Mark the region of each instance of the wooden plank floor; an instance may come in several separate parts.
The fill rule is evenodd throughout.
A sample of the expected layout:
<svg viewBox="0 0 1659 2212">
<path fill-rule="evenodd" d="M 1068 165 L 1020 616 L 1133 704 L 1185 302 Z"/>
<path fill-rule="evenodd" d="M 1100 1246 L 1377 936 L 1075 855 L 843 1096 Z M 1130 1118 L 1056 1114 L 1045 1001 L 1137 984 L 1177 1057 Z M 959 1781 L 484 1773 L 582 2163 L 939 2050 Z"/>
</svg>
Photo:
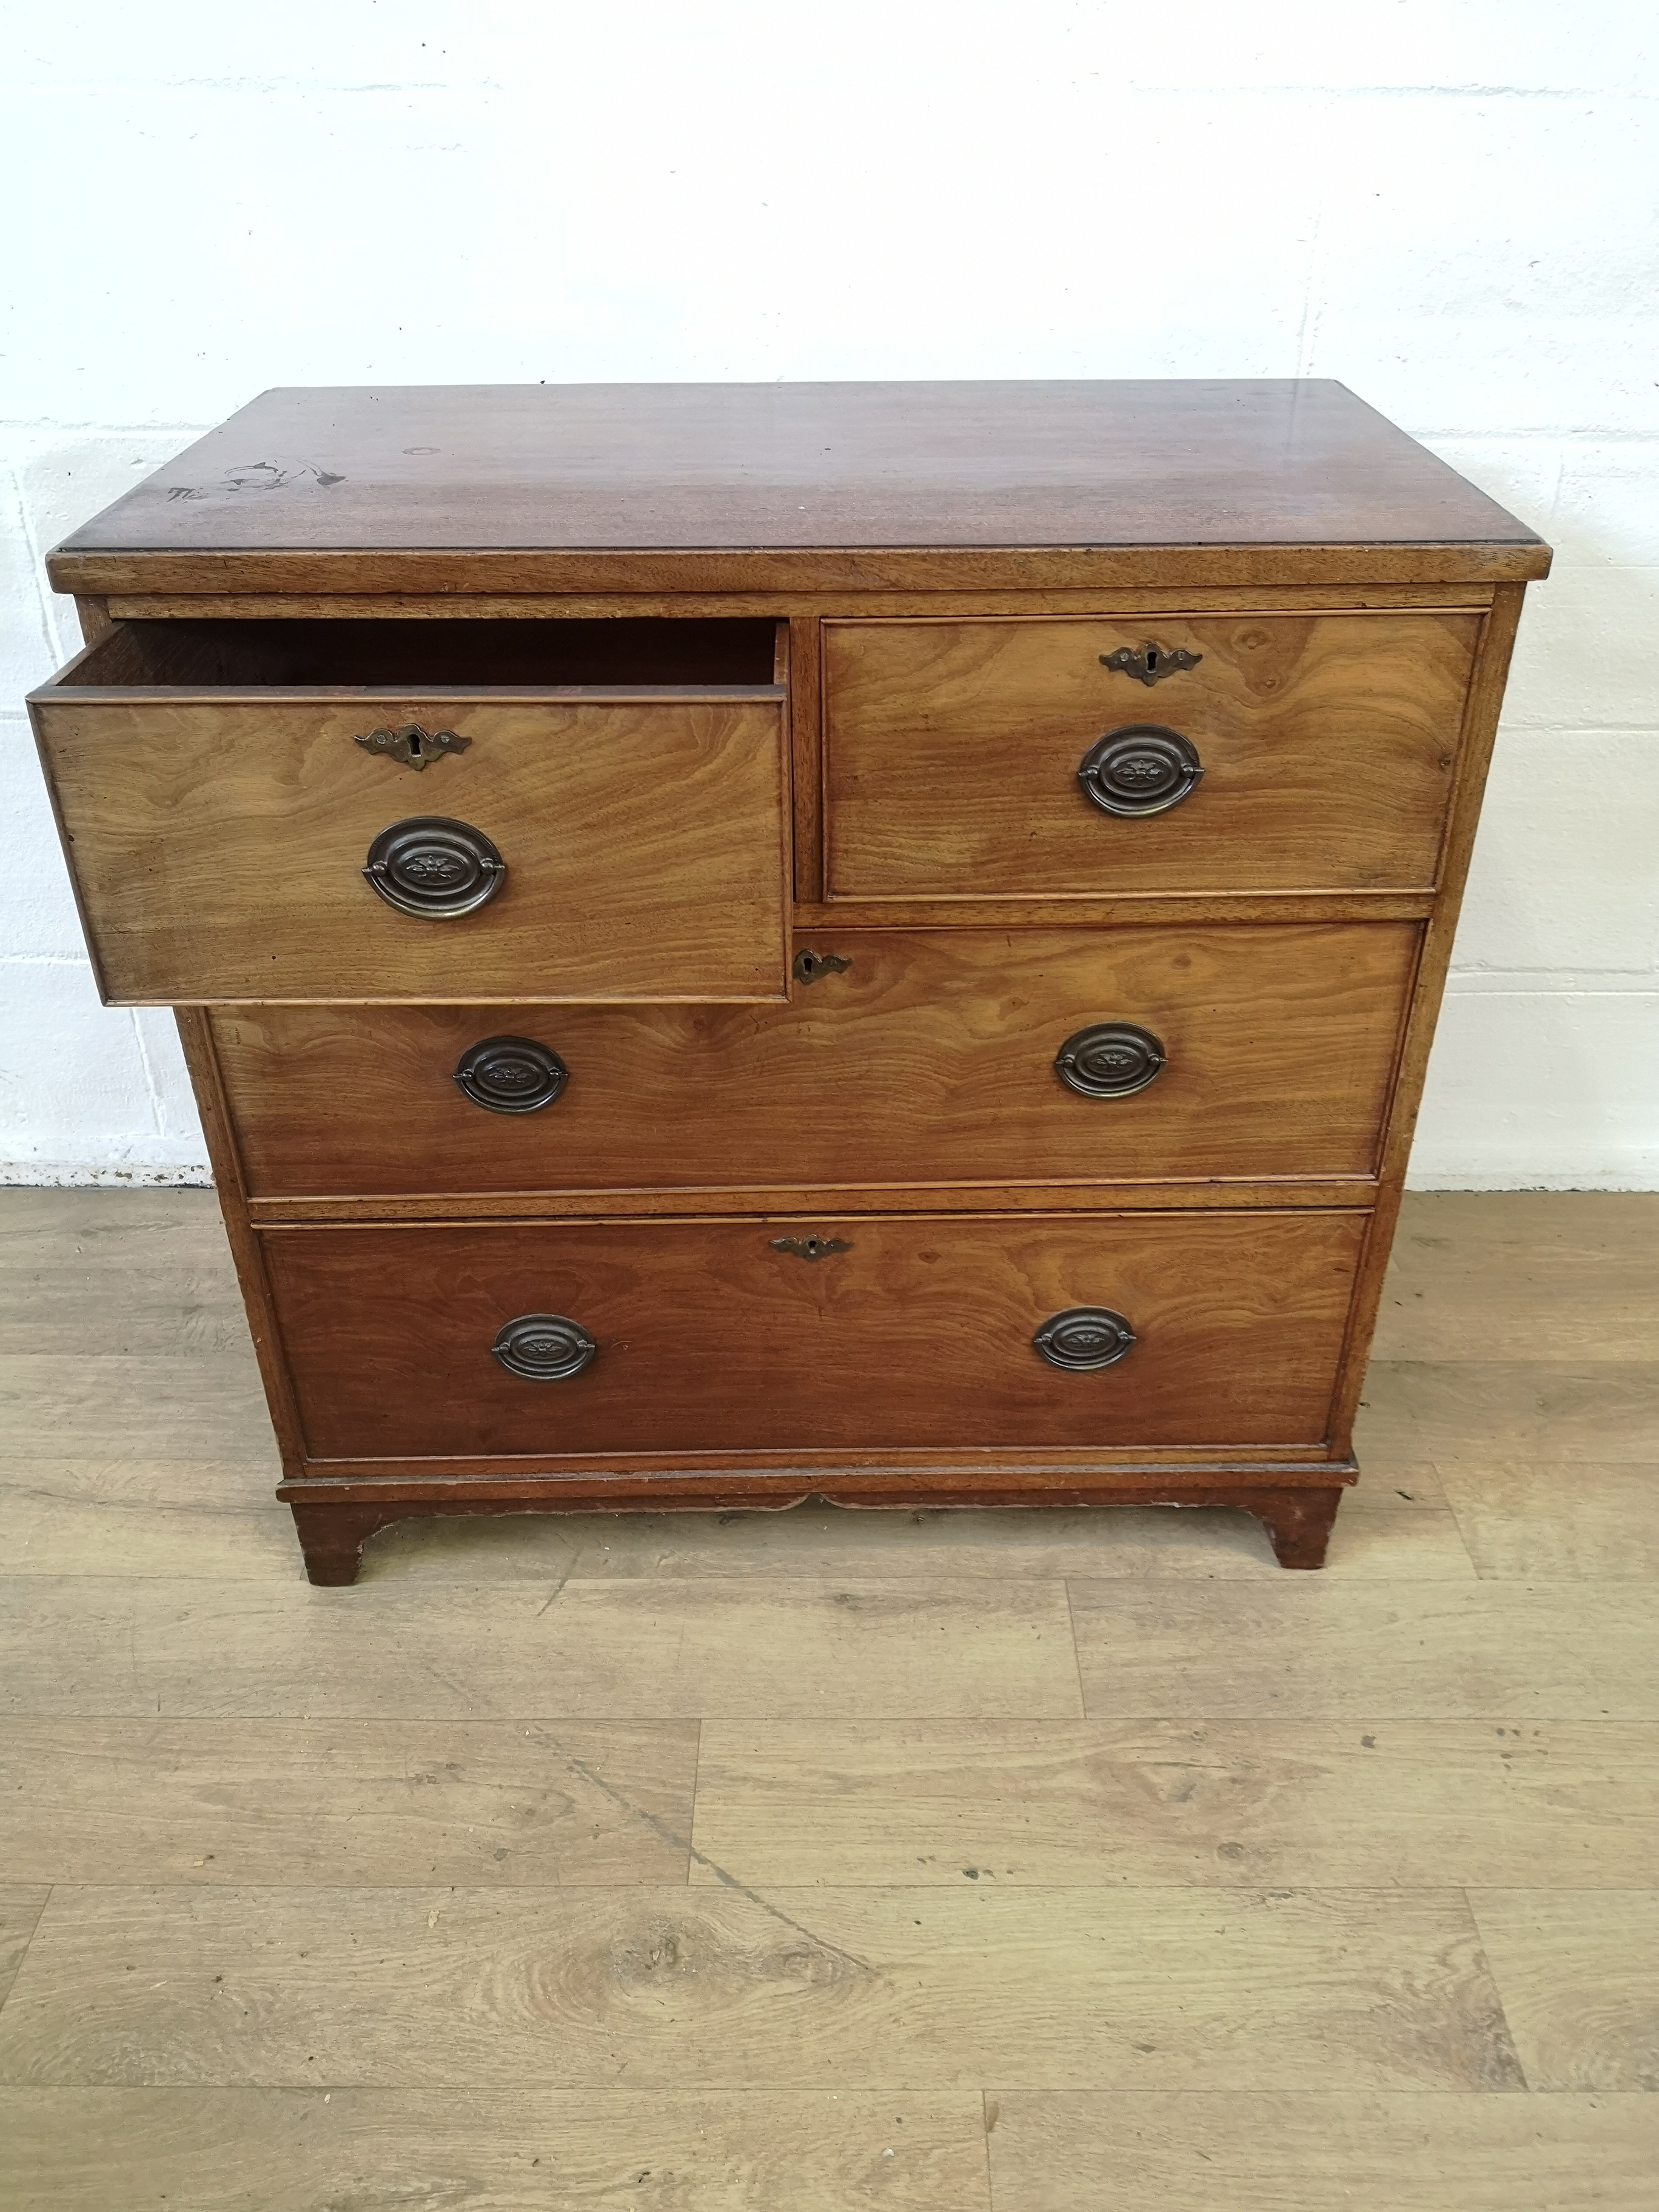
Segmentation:
<svg viewBox="0 0 1659 2212">
<path fill-rule="evenodd" d="M 207 1194 L 5 1191 L 0 1202 L 0 2197 L 7 2212 L 343 2208 L 535 2212 L 1649 2212 L 1659 2197 L 1659 1196 L 1419 1195 L 1408 1200 L 1365 1399 L 1360 1486 L 1344 1504 L 1324 1576 L 1281 1574 L 1254 1522 L 1228 1513 L 737 1516 L 411 1523 L 375 1540 L 356 1590 L 313 1590 L 302 1577 L 213 1200 Z"/>
</svg>

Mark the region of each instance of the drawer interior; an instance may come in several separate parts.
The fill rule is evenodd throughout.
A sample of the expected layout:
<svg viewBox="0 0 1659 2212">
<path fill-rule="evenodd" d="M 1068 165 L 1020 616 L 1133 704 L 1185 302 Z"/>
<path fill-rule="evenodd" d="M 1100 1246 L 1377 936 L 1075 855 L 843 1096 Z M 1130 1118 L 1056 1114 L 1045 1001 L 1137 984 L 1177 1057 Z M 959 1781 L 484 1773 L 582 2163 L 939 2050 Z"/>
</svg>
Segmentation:
<svg viewBox="0 0 1659 2212">
<path fill-rule="evenodd" d="M 72 688 L 216 686 L 464 689 L 656 685 L 736 688 L 773 684 L 777 623 L 770 619 L 623 618 L 611 619 L 317 619 L 131 621 L 118 624 L 64 673 Z"/>
</svg>

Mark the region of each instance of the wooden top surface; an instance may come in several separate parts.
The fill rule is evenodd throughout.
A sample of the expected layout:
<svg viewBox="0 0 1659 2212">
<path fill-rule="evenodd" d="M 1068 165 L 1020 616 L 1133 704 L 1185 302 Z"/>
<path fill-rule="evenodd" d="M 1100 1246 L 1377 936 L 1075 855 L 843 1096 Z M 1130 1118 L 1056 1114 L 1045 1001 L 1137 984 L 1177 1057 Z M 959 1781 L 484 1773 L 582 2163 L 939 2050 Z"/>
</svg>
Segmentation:
<svg viewBox="0 0 1659 2212">
<path fill-rule="evenodd" d="M 50 558 L 53 581 L 69 590 L 296 588 L 295 556 L 341 576 L 344 556 L 597 556 L 606 572 L 624 555 L 780 556 L 801 577 L 826 552 L 980 554 L 995 548 L 1139 553 L 1187 549 L 1432 549 L 1413 574 L 1492 578 L 1543 574 L 1548 556 L 1535 534 L 1334 381 L 1197 381 L 571 386 L 276 389 L 265 393 L 68 538 Z M 500 582 L 499 556 L 483 565 Z"/>
</svg>

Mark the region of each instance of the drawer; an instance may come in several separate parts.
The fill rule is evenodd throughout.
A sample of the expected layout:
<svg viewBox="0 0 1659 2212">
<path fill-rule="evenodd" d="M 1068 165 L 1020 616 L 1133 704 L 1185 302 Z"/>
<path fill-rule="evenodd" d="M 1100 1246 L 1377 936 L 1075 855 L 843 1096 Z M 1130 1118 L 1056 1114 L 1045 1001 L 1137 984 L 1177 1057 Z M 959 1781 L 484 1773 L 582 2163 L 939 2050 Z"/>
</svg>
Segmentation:
<svg viewBox="0 0 1659 2212">
<path fill-rule="evenodd" d="M 251 1195 L 730 1188 L 1372 1174 L 1416 953 L 1416 924 L 1019 931 L 819 932 L 811 942 L 817 978 L 775 1009 L 243 1006 L 215 1011 L 212 1030 Z"/>
<path fill-rule="evenodd" d="M 1322 1441 L 1364 1221 L 1360 1213 L 1310 1212 L 545 1224 L 500 1229 L 308 1229 L 264 1232 L 263 1243 L 310 1455 L 315 1459 L 525 1455 L 546 1463 L 606 1455 L 665 1454 L 718 1465 L 720 1453 L 873 1453 L 915 1448 L 1309 1445 Z M 1097 1310 L 1122 1317 L 1135 1340 L 1114 1364 L 1076 1370 L 1051 1365 L 1034 1340 L 1056 1317 Z M 1049 1339 L 1054 1356 L 1082 1359 L 1116 1347 L 1111 1324 L 1069 1322 Z"/>
<path fill-rule="evenodd" d="M 773 682 L 772 624 L 153 623 L 117 628 L 30 700 L 103 994 L 110 1003 L 270 1000 L 747 1000 L 782 998 L 787 989 L 786 689 Z M 629 659 L 627 637 L 572 642 L 574 632 L 742 631 L 738 641 L 639 640 L 639 662 L 652 674 L 713 666 L 715 679 L 625 684 L 562 681 L 595 665 L 609 676 Z"/>
<path fill-rule="evenodd" d="M 823 624 L 827 896 L 841 900 L 1425 888 L 1433 884 L 1480 617 L 1471 613 L 852 622 Z M 1152 686 L 1109 661 L 1158 648 Z"/>
</svg>

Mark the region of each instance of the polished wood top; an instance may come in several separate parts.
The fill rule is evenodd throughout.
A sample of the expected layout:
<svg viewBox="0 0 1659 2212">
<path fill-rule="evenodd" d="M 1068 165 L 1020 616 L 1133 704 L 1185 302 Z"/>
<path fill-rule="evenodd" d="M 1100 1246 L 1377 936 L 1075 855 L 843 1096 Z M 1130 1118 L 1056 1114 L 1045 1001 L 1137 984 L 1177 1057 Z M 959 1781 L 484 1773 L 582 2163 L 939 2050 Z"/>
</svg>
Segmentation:
<svg viewBox="0 0 1659 2212">
<path fill-rule="evenodd" d="M 52 580 L 66 590 L 301 588 L 293 556 L 324 556 L 339 580 L 311 588 L 419 588 L 406 563 L 369 577 L 365 556 L 450 556 L 446 579 L 471 556 L 504 587 L 501 556 L 656 555 L 783 557 L 787 573 L 817 581 L 812 556 L 851 551 L 957 554 L 1011 549 L 1177 552 L 1196 549 L 1259 550 L 1258 572 L 1275 574 L 1274 548 L 1448 549 L 1413 574 L 1479 579 L 1543 574 L 1548 554 L 1533 532 L 1337 383 L 1325 380 L 1186 381 L 570 386 L 277 389 L 266 392 L 67 539 L 51 558 Z M 888 558 L 879 580 L 908 571 Z"/>
</svg>

